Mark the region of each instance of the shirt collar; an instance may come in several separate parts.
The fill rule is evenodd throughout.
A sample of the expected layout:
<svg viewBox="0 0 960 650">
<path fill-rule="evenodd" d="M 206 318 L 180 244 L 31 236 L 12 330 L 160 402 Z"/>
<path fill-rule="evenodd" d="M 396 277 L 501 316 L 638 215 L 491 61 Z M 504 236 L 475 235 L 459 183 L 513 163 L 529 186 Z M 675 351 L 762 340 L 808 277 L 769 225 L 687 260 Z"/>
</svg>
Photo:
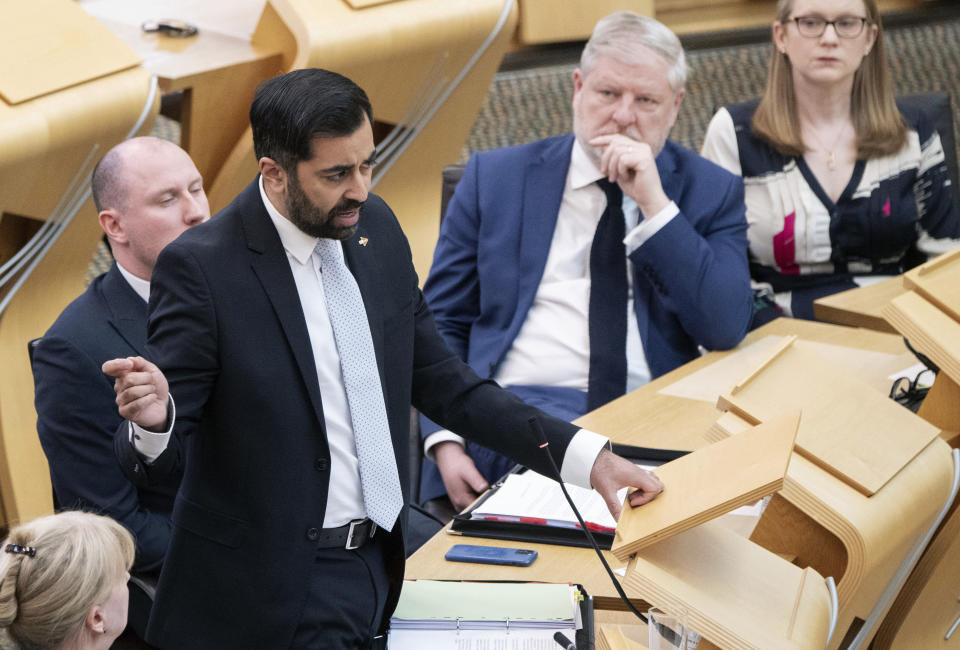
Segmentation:
<svg viewBox="0 0 960 650">
<path fill-rule="evenodd" d="M 278 211 L 265 192 L 262 176 L 258 180 L 261 198 L 269 216 L 277 231 L 284 249 L 301 264 L 306 264 L 310 258 L 318 241 L 317 237 L 310 236 L 302 231 Z"/>
<path fill-rule="evenodd" d="M 131 287 L 145 302 L 149 302 L 150 286 L 150 282 L 134 275 L 117 262 L 118 270 Z"/>
<path fill-rule="evenodd" d="M 570 165 L 568 176 L 569 180 L 569 185 L 571 189 L 580 189 L 594 183 L 598 180 L 604 177 L 595 163 L 588 155 L 577 139 L 575 138 L 571 154 Z"/>
</svg>

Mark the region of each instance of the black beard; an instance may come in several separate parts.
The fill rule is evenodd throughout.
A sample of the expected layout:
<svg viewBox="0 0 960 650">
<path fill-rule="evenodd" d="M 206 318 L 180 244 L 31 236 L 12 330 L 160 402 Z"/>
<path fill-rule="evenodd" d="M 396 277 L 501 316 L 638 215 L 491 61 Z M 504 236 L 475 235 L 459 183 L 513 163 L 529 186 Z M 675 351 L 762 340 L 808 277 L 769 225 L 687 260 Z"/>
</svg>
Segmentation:
<svg viewBox="0 0 960 650">
<path fill-rule="evenodd" d="M 288 219 L 301 231 L 311 236 L 339 240 L 345 240 L 356 232 L 358 224 L 347 226 L 337 226 L 334 221 L 335 217 L 362 207 L 363 202 L 350 199 L 341 200 L 326 214 L 314 205 L 305 193 L 294 175 L 289 173 L 288 177 L 286 207 Z"/>
</svg>

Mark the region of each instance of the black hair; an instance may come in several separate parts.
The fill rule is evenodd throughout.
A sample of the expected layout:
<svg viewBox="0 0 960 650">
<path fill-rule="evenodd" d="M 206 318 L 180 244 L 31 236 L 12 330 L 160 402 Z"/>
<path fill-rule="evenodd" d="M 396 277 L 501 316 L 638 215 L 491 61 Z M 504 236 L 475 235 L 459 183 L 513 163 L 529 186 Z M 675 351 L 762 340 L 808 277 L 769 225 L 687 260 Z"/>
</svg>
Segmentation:
<svg viewBox="0 0 960 650">
<path fill-rule="evenodd" d="M 286 170 L 291 170 L 298 162 L 311 159 L 311 141 L 317 137 L 340 137 L 352 134 L 363 124 L 365 115 L 372 125 L 372 108 L 366 93 L 351 80 L 337 73 L 317 68 L 310 68 L 293 71 L 266 81 L 257 89 L 250 111 L 255 154 L 258 160 L 268 156 Z"/>
</svg>

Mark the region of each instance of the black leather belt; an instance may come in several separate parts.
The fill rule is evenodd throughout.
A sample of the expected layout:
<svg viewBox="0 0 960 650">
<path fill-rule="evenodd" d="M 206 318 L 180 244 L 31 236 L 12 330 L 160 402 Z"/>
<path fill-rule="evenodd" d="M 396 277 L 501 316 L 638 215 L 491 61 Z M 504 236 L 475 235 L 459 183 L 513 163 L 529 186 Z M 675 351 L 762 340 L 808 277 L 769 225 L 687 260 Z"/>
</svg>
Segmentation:
<svg viewBox="0 0 960 650">
<path fill-rule="evenodd" d="M 376 534 L 377 525 L 368 518 L 357 520 L 336 528 L 326 528 L 320 529 L 317 544 L 317 548 L 344 548 L 348 550 L 354 550 L 360 548 Z"/>
</svg>

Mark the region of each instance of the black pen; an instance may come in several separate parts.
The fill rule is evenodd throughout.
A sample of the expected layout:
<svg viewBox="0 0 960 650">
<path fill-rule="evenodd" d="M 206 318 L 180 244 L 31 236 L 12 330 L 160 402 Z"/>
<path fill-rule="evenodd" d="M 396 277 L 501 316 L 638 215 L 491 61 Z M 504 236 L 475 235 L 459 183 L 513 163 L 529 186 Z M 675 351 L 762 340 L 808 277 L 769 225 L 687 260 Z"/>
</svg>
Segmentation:
<svg viewBox="0 0 960 650">
<path fill-rule="evenodd" d="M 563 633 L 558 631 L 554 635 L 554 640 L 562 647 L 566 650 L 577 650 L 576 644 L 570 641 Z"/>
</svg>

